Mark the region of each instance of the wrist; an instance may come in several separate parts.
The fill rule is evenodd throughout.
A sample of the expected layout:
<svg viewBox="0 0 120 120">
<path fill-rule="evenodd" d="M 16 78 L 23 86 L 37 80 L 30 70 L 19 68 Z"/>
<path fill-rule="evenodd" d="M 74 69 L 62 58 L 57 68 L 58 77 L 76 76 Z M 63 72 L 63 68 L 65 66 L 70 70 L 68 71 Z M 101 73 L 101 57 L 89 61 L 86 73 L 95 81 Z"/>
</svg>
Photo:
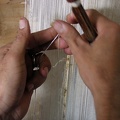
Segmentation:
<svg viewBox="0 0 120 120">
<path fill-rule="evenodd" d="M 0 93 L 0 120 L 3 120 L 1 119 L 5 118 L 6 114 L 8 117 L 10 107 L 6 105 L 8 104 L 6 102 L 5 104 L 4 95 Z M 3 93 L 3 92 L 2 91 L 2 93 Z M 7 119 L 6 118 L 6 120 L 7 120 Z"/>
<path fill-rule="evenodd" d="M 99 94 L 95 96 L 94 95 L 95 108 L 96 110 L 97 120 L 120 120 L 120 96 L 119 94 L 115 95 L 116 94 L 112 95 L 114 94 L 107 94 L 100 96 Z"/>
<path fill-rule="evenodd" d="M 4 114 L 3 109 L 3 100 L 2 99 L 3 97 L 0 91 L 0 120 L 1 120 L 2 115 Z"/>
</svg>

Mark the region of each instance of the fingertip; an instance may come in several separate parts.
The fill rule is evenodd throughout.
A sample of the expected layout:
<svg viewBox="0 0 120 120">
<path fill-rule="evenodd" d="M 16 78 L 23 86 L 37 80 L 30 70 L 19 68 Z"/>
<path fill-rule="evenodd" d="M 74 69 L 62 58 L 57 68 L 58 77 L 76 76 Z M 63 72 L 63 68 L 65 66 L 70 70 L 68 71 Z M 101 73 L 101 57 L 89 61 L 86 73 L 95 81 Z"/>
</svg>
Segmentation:
<svg viewBox="0 0 120 120">
<path fill-rule="evenodd" d="M 65 40 L 60 37 L 59 37 L 57 41 L 56 40 L 54 44 L 55 48 L 60 49 L 64 49 L 68 47 L 68 45 Z"/>
<path fill-rule="evenodd" d="M 10 53 L 14 53 L 14 55 L 18 56 L 20 59 L 20 57 L 25 55 L 25 52 L 28 44 L 30 33 L 30 28 L 28 20 L 25 18 L 21 18 L 19 22 L 19 30 L 16 38 L 11 46 Z"/>
<path fill-rule="evenodd" d="M 73 12 L 72 12 L 66 16 L 66 21 L 71 24 L 75 24 L 78 23 L 78 22 Z"/>
<path fill-rule="evenodd" d="M 63 24 L 61 20 L 55 20 L 55 22 L 53 24 L 54 29 L 60 34 L 64 31 Z"/>
<path fill-rule="evenodd" d="M 40 71 L 41 75 L 46 78 L 49 72 L 49 68 L 47 67 L 43 67 Z"/>
<path fill-rule="evenodd" d="M 66 22 L 61 20 L 56 20 L 53 25 L 54 28 L 60 36 L 64 39 L 63 35 L 64 36 L 67 36 L 68 33 L 72 32 L 71 29 L 75 29 L 73 26 Z"/>
<path fill-rule="evenodd" d="M 26 23 L 24 19 L 20 19 L 19 24 L 19 29 L 21 30 L 25 28 L 26 27 Z"/>
<path fill-rule="evenodd" d="M 56 30 L 61 37 L 63 39 L 64 39 L 67 44 L 70 48 L 70 50 L 66 48 L 65 50 L 64 50 L 66 54 L 71 54 L 69 55 L 73 54 L 71 53 L 76 54 L 76 51 L 80 49 L 83 50 L 83 48 L 87 48 L 88 44 L 88 42 L 84 41 L 79 33 L 73 26 L 66 22 L 62 21 L 56 21 L 54 24 L 54 26 Z"/>
<path fill-rule="evenodd" d="M 19 22 L 19 30 L 21 31 L 28 30 L 26 31 L 30 33 L 30 30 L 29 21 L 24 17 L 20 19 Z"/>
<path fill-rule="evenodd" d="M 72 53 L 70 49 L 71 48 L 68 48 L 64 49 L 64 52 L 68 55 L 72 55 Z"/>
<path fill-rule="evenodd" d="M 48 57 L 44 54 L 45 55 L 41 55 L 41 57 L 39 59 L 39 63 L 40 67 L 39 65 L 40 69 L 39 67 L 40 71 L 39 69 L 40 75 L 42 75 L 42 77 L 46 78 L 51 68 L 51 63 Z"/>
</svg>

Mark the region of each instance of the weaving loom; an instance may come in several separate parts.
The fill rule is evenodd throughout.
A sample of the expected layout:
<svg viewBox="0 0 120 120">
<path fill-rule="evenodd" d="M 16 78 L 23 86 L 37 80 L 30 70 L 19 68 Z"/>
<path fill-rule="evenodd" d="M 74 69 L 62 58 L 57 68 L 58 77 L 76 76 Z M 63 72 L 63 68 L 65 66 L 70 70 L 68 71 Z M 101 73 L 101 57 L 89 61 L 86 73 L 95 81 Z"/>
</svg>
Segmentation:
<svg viewBox="0 0 120 120">
<path fill-rule="evenodd" d="M 84 84 L 79 75 L 79 73 L 76 65 L 72 56 L 66 56 L 62 50 L 53 50 L 55 51 L 50 51 L 46 52 L 51 61 L 53 66 L 59 61 L 62 60 L 62 61 L 58 63 L 56 67 L 52 68 L 52 69 L 46 81 L 40 88 L 36 90 L 35 94 L 33 96 L 30 108 L 28 113 L 24 119 L 25 120 L 96 120 L 94 106 L 93 99 L 91 94 L 89 90 Z M 58 19 L 66 20 L 65 19 L 67 14 L 71 12 L 71 9 L 69 4 L 64 0 L 26 0 L 25 16 L 29 19 L 30 24 L 31 28 L 31 31 L 34 32 L 48 28 L 53 20 Z M 106 0 L 108 1 L 102 0 L 81 0 L 81 1 L 83 5 L 86 9 L 91 8 L 97 9 L 98 10 L 102 13 L 104 14 L 111 19 L 117 22 L 120 22 L 120 13 L 118 13 L 120 4 L 120 0 Z M 80 31 L 78 32 L 82 32 L 79 26 L 74 26 Z"/>
</svg>

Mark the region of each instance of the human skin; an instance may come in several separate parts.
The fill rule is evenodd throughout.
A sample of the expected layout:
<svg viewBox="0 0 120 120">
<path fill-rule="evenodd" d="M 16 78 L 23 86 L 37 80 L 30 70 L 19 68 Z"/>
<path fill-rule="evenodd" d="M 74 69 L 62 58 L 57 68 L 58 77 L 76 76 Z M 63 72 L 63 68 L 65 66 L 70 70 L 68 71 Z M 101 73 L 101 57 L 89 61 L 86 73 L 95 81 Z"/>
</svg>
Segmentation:
<svg viewBox="0 0 120 120">
<path fill-rule="evenodd" d="M 120 56 L 120 52 L 119 54 L 120 48 L 120 26 L 105 17 L 99 13 L 93 10 L 88 10 L 87 13 L 92 23 L 98 31 L 98 35 L 94 42 L 90 44 L 87 41 L 84 37 L 84 35 L 81 36 L 74 27 L 69 24 L 77 23 L 76 19 L 73 14 L 67 16 L 67 23 L 63 21 L 58 20 L 54 22 L 53 27 L 43 31 L 34 34 L 30 34 L 30 30 L 28 20 L 24 19 L 26 23 L 25 28 L 22 26 L 18 33 L 16 40 L 10 44 L 0 48 L 0 79 L 1 77 L 0 84 L 0 119 L 5 120 L 21 120 L 27 112 L 30 102 L 31 97 L 33 90 L 40 86 L 45 80 L 47 76 L 48 72 L 50 68 L 50 64 L 47 57 L 41 61 L 46 61 L 41 64 L 40 72 L 39 70 L 30 80 L 27 80 L 29 74 L 27 69 L 32 66 L 25 64 L 31 59 L 27 56 L 26 58 L 26 48 L 34 48 L 39 46 L 39 50 L 44 49 L 43 44 L 53 39 L 57 33 L 61 36 L 59 39 L 60 43 L 58 47 L 57 41 L 52 45 L 51 49 L 57 48 L 64 49 L 66 54 L 73 54 L 79 69 L 80 74 L 84 82 L 89 88 L 92 92 L 95 104 L 97 116 L 97 120 L 120 120 L 119 110 L 120 111 L 120 78 L 119 72 L 120 74 L 120 62 L 119 64 Z"/>
<path fill-rule="evenodd" d="M 47 29 L 36 33 L 31 34 L 30 31 L 29 23 L 28 23 L 27 19 L 23 18 L 20 21 L 20 26 L 17 37 L 13 42 L 13 43 L 8 44 L 0 48 L 0 120 L 20 120 L 24 117 L 28 110 L 30 103 L 31 97 L 33 93 L 33 90 L 40 86 L 45 80 L 51 67 L 50 61 L 49 60 L 46 55 L 42 55 L 44 56 L 39 60 L 40 68 L 40 70 L 35 72 L 32 75 L 32 63 L 31 59 L 25 50 L 29 48 L 32 49 L 39 46 L 41 50 L 45 46 L 40 47 L 40 46 L 49 41 L 53 39 L 56 34 L 55 30 L 52 28 Z"/>
<path fill-rule="evenodd" d="M 85 39 L 84 35 L 80 35 L 78 31 L 71 25 L 69 24 L 74 24 L 78 23 L 75 17 L 72 13 L 67 16 L 67 22 L 62 21 L 60 20 L 56 20 L 53 24 L 53 26 L 57 33 L 61 36 L 61 40 L 68 45 L 68 47 L 64 49 L 67 54 L 73 54 L 73 56 L 78 66 L 79 70 L 79 72 L 84 82 L 88 87 L 90 89 L 93 96 L 95 105 L 97 120 L 120 120 L 120 26 L 116 23 L 110 20 L 98 12 L 94 10 L 88 10 L 86 11 L 88 15 L 90 20 L 95 27 L 98 33 L 98 35 L 95 40 L 94 42 L 90 43 Z"/>
</svg>

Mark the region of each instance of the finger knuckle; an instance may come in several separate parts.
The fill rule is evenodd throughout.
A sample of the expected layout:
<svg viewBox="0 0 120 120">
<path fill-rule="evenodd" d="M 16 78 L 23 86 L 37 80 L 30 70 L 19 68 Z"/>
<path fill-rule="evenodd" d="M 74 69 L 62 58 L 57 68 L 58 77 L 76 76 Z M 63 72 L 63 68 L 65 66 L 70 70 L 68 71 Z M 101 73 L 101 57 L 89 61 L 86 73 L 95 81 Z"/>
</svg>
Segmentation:
<svg viewBox="0 0 120 120">
<path fill-rule="evenodd" d="M 55 37 L 55 33 L 54 29 L 48 29 L 50 30 L 49 33 L 50 34 L 49 37 L 50 35 L 53 39 Z"/>
<path fill-rule="evenodd" d="M 7 55 L 6 60 L 7 62 L 9 58 L 9 63 L 14 62 L 16 61 L 17 57 L 17 56 L 14 52 L 9 52 Z"/>
<path fill-rule="evenodd" d="M 112 23 L 109 27 L 109 32 L 112 34 L 116 35 L 120 35 L 120 26 L 118 24 L 114 23 Z"/>
<path fill-rule="evenodd" d="M 25 34 L 21 32 L 21 33 L 18 34 L 16 39 L 19 40 L 26 38 L 27 38 L 26 35 L 27 34 Z"/>
<path fill-rule="evenodd" d="M 88 16 L 90 17 L 94 17 L 98 12 L 97 10 L 93 9 L 89 9 L 86 11 Z"/>
</svg>

